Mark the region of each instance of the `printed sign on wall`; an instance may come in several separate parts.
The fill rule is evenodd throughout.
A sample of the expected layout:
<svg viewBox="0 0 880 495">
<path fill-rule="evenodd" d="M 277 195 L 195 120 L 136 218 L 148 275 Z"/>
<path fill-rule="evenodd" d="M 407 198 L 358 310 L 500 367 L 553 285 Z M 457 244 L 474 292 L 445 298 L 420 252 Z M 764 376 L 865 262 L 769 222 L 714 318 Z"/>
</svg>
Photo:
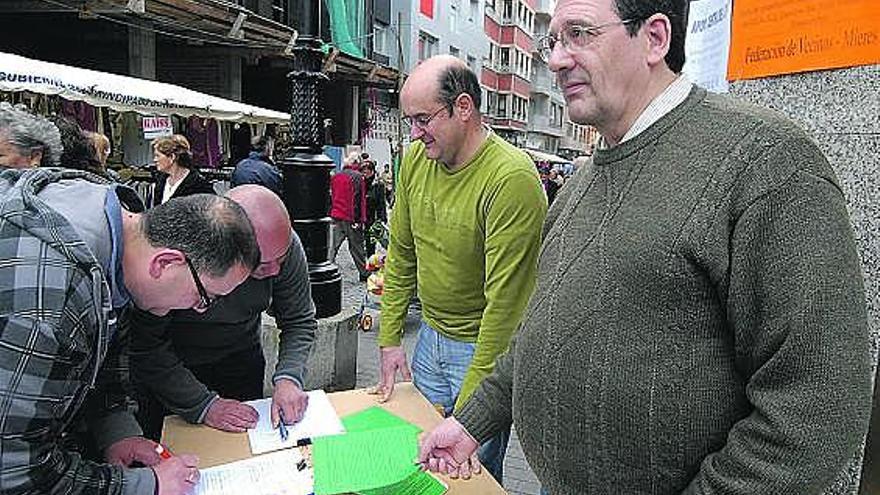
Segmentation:
<svg viewBox="0 0 880 495">
<path fill-rule="evenodd" d="M 732 36 L 728 72 L 728 80 L 745 79 L 807 71 L 880 63 L 880 5 L 877 0 L 735 0 L 733 10 Z"/>
<path fill-rule="evenodd" d="M 687 34 L 685 40 L 685 48 L 686 60 L 683 71 L 691 81 L 713 92 L 723 93 L 728 91 L 727 73 L 728 55 L 730 44 L 730 22 L 731 0 L 696 0 L 689 3 Z"/>
</svg>

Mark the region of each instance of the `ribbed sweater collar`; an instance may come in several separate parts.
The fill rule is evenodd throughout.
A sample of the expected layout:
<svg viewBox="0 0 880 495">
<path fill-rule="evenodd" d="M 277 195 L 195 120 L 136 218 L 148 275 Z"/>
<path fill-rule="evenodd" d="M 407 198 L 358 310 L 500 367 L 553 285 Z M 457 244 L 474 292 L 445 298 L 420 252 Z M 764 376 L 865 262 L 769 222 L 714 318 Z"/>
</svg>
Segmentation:
<svg viewBox="0 0 880 495">
<path fill-rule="evenodd" d="M 597 149 L 594 154 L 593 166 L 606 166 L 622 160 L 639 151 L 665 133 L 682 118 L 686 115 L 698 104 L 704 100 L 707 94 L 706 90 L 695 85 L 685 100 L 645 130 L 633 138 L 609 149 Z"/>
</svg>

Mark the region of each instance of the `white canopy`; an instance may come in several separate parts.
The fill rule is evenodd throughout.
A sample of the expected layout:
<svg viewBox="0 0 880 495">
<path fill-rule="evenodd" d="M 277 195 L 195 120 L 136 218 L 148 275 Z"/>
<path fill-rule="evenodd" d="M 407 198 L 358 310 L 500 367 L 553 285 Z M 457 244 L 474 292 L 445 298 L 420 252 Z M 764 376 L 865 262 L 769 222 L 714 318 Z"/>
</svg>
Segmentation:
<svg viewBox="0 0 880 495">
<path fill-rule="evenodd" d="M 545 161 L 551 163 L 571 163 L 571 161 L 556 155 L 536 150 L 526 148 L 524 151 L 531 156 L 533 160 L 538 161 Z"/>
<path fill-rule="evenodd" d="M 185 117 L 196 116 L 221 120 L 255 123 L 286 123 L 290 120 L 289 114 L 261 108 L 201 93 L 175 85 L 137 78 L 106 73 L 31 59 L 12 54 L 0 52 L 0 91 L 23 91 L 60 96 L 66 99 L 82 101 L 98 107 L 108 107 L 121 112 L 135 112 L 145 115 L 177 115 Z"/>
</svg>

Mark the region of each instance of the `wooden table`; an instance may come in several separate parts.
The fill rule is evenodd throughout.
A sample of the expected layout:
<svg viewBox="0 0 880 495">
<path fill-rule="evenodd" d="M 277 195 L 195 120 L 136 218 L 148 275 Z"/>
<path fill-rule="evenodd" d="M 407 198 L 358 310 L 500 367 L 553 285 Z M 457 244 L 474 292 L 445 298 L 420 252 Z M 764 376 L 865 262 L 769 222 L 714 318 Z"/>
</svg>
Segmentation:
<svg viewBox="0 0 880 495">
<path fill-rule="evenodd" d="M 191 425 L 178 416 L 165 417 L 162 440 L 173 452 L 199 455 L 201 469 L 252 457 L 246 433 L 232 433 L 224 432 L 202 425 Z M 377 405 L 420 427 L 425 431 L 429 431 L 443 419 L 431 405 L 415 388 L 411 383 L 401 383 L 396 385 L 392 400 L 380 405 L 374 395 L 370 395 L 363 389 L 328 394 L 329 399 L 340 417 Z M 506 493 L 484 469 L 480 474 L 468 480 L 454 480 L 442 475 L 437 476 L 449 485 L 448 495 L 467 495 L 472 494 L 489 495 Z"/>
</svg>

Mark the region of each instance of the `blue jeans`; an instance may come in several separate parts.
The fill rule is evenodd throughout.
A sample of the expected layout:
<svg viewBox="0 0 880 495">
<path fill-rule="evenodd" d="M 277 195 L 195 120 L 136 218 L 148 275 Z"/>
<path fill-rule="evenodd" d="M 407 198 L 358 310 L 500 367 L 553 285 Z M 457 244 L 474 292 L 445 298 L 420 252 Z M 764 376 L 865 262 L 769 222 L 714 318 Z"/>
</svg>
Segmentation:
<svg viewBox="0 0 880 495">
<path fill-rule="evenodd" d="M 445 416 L 449 416 L 452 412 L 465 375 L 470 365 L 475 349 L 475 344 L 451 339 L 441 334 L 422 321 L 416 346 L 412 360 L 413 381 L 416 387 L 433 405 L 442 407 Z M 503 463 L 509 441 L 510 431 L 509 426 L 479 446 L 478 454 L 480 461 L 498 482 L 502 485 L 503 471 Z"/>
</svg>

